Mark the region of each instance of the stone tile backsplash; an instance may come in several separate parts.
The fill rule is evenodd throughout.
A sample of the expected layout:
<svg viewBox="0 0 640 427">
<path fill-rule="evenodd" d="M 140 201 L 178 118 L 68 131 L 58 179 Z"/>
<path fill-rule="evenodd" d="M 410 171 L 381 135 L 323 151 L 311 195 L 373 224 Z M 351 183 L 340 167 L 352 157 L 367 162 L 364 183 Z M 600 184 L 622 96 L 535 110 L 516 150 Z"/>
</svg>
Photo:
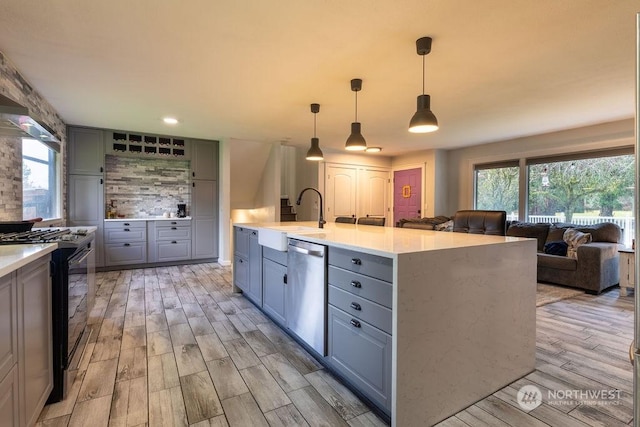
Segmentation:
<svg viewBox="0 0 640 427">
<path fill-rule="evenodd" d="M 146 159 L 107 155 L 105 159 L 106 180 L 105 193 L 105 204 L 108 205 L 114 199 L 118 214 L 123 215 L 127 218 L 144 218 L 160 216 L 165 212 L 177 213 L 177 203 L 183 203 L 187 204 L 187 214 L 190 215 L 190 181 L 189 177 L 190 161 L 186 161 L 158 159 Z"/>
<path fill-rule="evenodd" d="M 20 138 L 0 136 L 0 220 L 7 221 L 22 220 L 22 144 Z"/>
</svg>

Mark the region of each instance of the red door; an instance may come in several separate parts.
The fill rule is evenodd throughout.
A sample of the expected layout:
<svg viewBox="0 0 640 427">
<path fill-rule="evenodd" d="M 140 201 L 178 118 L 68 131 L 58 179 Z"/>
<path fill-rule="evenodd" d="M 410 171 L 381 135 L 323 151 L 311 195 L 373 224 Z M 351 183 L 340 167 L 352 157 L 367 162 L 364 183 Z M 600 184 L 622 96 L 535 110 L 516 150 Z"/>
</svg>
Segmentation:
<svg viewBox="0 0 640 427">
<path fill-rule="evenodd" d="M 394 221 L 396 222 L 403 218 L 421 218 L 421 191 L 422 169 L 420 168 L 406 170 L 394 171 Z"/>
</svg>

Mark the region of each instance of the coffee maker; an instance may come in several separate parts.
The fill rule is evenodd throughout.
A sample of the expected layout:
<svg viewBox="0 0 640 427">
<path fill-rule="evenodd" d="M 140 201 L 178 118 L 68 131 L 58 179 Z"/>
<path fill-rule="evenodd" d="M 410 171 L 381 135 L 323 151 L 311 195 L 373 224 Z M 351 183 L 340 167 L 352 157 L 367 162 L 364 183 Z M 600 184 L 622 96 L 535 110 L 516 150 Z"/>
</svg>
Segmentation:
<svg viewBox="0 0 640 427">
<path fill-rule="evenodd" d="M 187 216 L 186 209 L 186 204 L 177 204 L 177 217 L 182 218 L 183 218 Z"/>
</svg>

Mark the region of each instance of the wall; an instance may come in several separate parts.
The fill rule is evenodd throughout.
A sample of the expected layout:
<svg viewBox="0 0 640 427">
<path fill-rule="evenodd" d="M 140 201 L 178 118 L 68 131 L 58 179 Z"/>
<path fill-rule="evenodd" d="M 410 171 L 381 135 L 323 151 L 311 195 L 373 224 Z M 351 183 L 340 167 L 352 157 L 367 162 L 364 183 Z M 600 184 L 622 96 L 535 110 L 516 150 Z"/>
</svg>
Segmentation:
<svg viewBox="0 0 640 427">
<path fill-rule="evenodd" d="M 231 154 L 230 145 L 227 140 L 221 140 L 219 143 L 219 200 L 218 208 L 219 226 L 219 243 L 218 262 L 222 265 L 231 265 L 232 241 L 232 230 L 230 194 L 231 185 L 230 181 L 231 175 Z"/>
<path fill-rule="evenodd" d="M 447 166 L 446 179 L 449 196 L 448 203 L 448 212 L 454 212 L 459 209 L 473 209 L 473 165 L 498 161 L 520 159 L 531 157 L 540 157 L 577 152 L 592 151 L 634 145 L 634 119 L 628 119 L 619 121 L 516 139 L 452 150 L 447 153 Z"/>
<path fill-rule="evenodd" d="M 281 174 L 281 148 L 280 143 L 273 143 L 260 181 L 261 184 L 258 189 L 254 202 L 254 215 L 257 222 L 280 222 L 280 216 Z"/>
<path fill-rule="evenodd" d="M 305 188 L 310 187 L 320 189 L 319 182 L 320 181 L 319 174 L 321 162 L 306 160 L 306 155 L 308 148 L 295 147 L 295 169 L 296 173 L 295 178 L 295 189 L 294 194 L 290 196 L 290 200 L 296 211 L 298 221 L 318 221 L 318 203 L 303 203 L 298 206 L 294 204 L 301 191 Z M 304 197 L 310 197 L 308 195 Z"/>
<path fill-rule="evenodd" d="M 146 158 L 132 158 L 120 156 L 105 155 L 105 200 L 107 204 L 114 199 L 118 214 L 123 214 L 129 218 L 142 218 L 162 216 L 164 212 L 177 213 L 177 203 L 187 203 L 187 213 L 190 213 L 190 201 L 189 174 L 190 162 L 185 160 L 150 159 Z"/>
<path fill-rule="evenodd" d="M 0 51 L 0 93 L 27 107 L 50 127 L 54 130 L 61 141 L 61 160 L 66 158 L 66 125 L 54 109 L 26 80 L 4 54 Z M 0 155 L 0 220 L 22 220 L 22 160 L 21 138 L 0 136 L 0 144 L 2 144 L 2 151 Z M 63 180 L 62 197 L 63 218 L 66 218 L 65 206 L 66 194 L 66 173 L 64 167 L 65 162 L 62 160 L 63 168 L 61 174 Z"/>
</svg>

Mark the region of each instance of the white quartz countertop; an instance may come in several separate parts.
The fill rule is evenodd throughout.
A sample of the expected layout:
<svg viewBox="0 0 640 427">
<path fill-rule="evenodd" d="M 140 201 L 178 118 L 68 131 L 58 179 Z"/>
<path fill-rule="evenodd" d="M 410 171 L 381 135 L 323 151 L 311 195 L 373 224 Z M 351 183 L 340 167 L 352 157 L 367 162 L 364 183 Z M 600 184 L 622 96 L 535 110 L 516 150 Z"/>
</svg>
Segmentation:
<svg viewBox="0 0 640 427">
<path fill-rule="evenodd" d="M 29 244 L 7 245 L 0 245 L 0 277 L 2 277 L 54 251 L 59 246 L 55 243 L 48 243 L 46 244 Z"/>
<path fill-rule="evenodd" d="M 389 257 L 399 254 L 442 250 L 465 247 L 489 245 L 520 241 L 525 239 L 513 237 L 480 235 L 473 234 L 399 228 L 337 223 L 326 223 L 323 229 L 319 229 L 317 221 L 295 222 L 234 224 L 234 226 L 244 227 L 255 230 L 262 228 L 275 229 L 296 227 L 309 227 L 315 230 L 287 231 L 287 236 L 293 238 L 326 245 L 356 250 L 378 255 Z"/>
<path fill-rule="evenodd" d="M 181 218 L 177 217 L 171 217 L 167 218 L 163 216 L 155 216 L 157 217 L 134 218 L 124 218 L 104 219 L 105 222 L 126 221 L 124 222 L 143 221 L 189 221 L 192 219 L 190 216 Z"/>
</svg>

